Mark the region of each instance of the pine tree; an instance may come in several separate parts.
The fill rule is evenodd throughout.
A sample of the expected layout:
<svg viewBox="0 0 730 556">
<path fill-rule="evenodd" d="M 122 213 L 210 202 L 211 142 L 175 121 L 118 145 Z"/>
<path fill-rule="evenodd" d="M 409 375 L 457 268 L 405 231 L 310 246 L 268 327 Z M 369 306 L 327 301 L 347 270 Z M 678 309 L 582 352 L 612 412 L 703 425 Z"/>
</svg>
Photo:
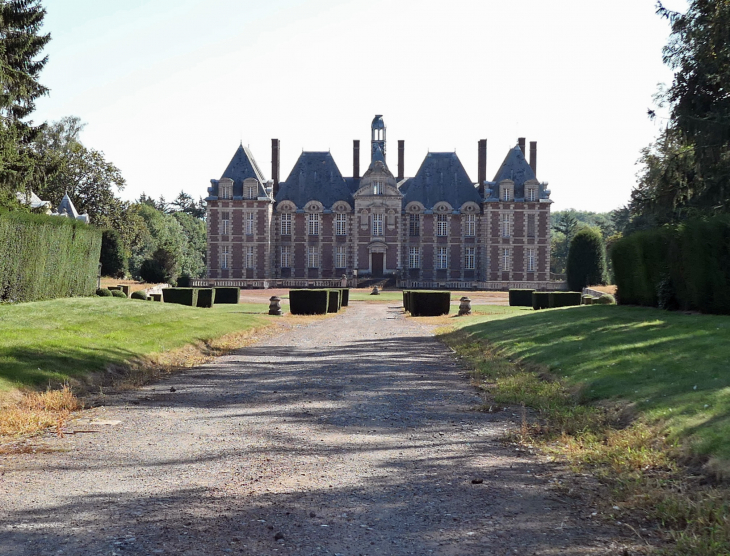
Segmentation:
<svg viewBox="0 0 730 556">
<path fill-rule="evenodd" d="M 6 200 L 15 190 L 24 189 L 33 176 L 36 155 L 29 147 L 40 131 L 40 126 L 34 126 L 32 122 L 25 119 L 35 110 L 35 100 L 49 91 L 38 81 L 40 72 L 47 62 L 47 56 L 41 57 L 42 51 L 50 39 L 50 34 L 39 34 L 46 11 L 39 0 L 0 0 L 0 190 L 4 190 Z"/>
</svg>

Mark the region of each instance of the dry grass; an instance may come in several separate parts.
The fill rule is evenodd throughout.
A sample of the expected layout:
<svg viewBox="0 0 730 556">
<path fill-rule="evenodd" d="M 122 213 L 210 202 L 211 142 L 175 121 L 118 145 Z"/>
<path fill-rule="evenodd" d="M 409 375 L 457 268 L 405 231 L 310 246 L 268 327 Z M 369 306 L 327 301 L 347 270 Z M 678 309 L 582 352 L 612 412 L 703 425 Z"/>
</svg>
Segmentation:
<svg viewBox="0 0 730 556">
<path fill-rule="evenodd" d="M 0 409 L 0 441 L 26 436 L 33 435 L 45 430 L 55 428 L 57 434 L 62 435 L 63 428 L 72 412 L 82 409 L 82 403 L 67 384 L 59 389 L 42 392 L 25 392 L 17 391 L 7 396 L 3 405 Z"/>
</svg>

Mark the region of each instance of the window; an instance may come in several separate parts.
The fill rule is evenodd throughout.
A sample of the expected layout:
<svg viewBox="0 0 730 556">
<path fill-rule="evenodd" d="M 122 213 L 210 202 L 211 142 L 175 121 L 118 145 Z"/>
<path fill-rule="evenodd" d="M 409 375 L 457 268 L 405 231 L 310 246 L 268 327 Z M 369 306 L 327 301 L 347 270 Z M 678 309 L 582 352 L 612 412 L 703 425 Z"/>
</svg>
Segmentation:
<svg viewBox="0 0 730 556">
<path fill-rule="evenodd" d="M 290 246 L 281 246 L 281 268 L 290 268 L 291 264 L 291 250 Z"/>
<path fill-rule="evenodd" d="M 230 212 L 221 212 L 221 235 L 228 235 L 230 230 Z"/>
<path fill-rule="evenodd" d="M 420 236 L 420 214 L 409 214 L 409 236 L 416 237 Z"/>
<path fill-rule="evenodd" d="M 420 253 L 418 247 L 409 247 L 409 268 L 416 269 L 420 268 Z"/>
<path fill-rule="evenodd" d="M 502 238 L 510 238 L 510 228 L 511 216 L 508 214 L 502 214 Z"/>
<path fill-rule="evenodd" d="M 383 236 L 383 214 L 372 214 L 372 236 Z"/>
<path fill-rule="evenodd" d="M 247 212 L 246 215 L 246 234 L 249 235 L 253 235 L 254 233 L 255 214 L 252 212 Z"/>
<path fill-rule="evenodd" d="M 535 249 L 533 248 L 528 248 L 527 251 L 527 271 L 530 272 L 534 272 L 535 268 Z"/>
<path fill-rule="evenodd" d="M 504 187 L 503 192 L 502 200 L 505 201 L 510 201 L 511 199 L 511 191 L 509 187 Z"/>
<path fill-rule="evenodd" d="M 258 191 L 258 189 L 257 184 L 252 184 L 250 183 L 245 185 L 245 198 L 248 199 L 255 199 L 257 195 Z"/>
<path fill-rule="evenodd" d="M 535 237 L 535 215 L 533 214 L 528 214 L 527 217 L 527 237 Z"/>
<path fill-rule="evenodd" d="M 342 269 L 346 268 L 347 264 L 346 263 L 346 247 L 343 245 L 338 245 L 335 249 L 335 268 Z"/>
<path fill-rule="evenodd" d="M 448 262 L 447 247 L 437 247 L 437 269 L 448 269 Z"/>
<path fill-rule="evenodd" d="M 335 217 L 335 234 L 339 236 L 343 236 L 347 235 L 347 215 L 338 213 Z"/>
<path fill-rule="evenodd" d="M 373 192 L 374 195 L 382 195 L 383 191 L 383 182 L 379 181 L 380 180 L 376 180 L 372 182 Z"/>
<path fill-rule="evenodd" d="M 308 268 L 319 268 L 319 254 L 317 246 L 309 246 L 308 249 L 307 258 Z"/>
<path fill-rule="evenodd" d="M 281 215 L 281 235 L 291 236 L 292 231 L 292 215 L 287 213 Z"/>
<path fill-rule="evenodd" d="M 448 222 L 447 215 L 437 215 L 437 236 L 448 236 Z"/>
<path fill-rule="evenodd" d="M 247 270 L 248 269 L 253 269 L 254 267 L 254 246 L 247 246 L 246 249 L 246 257 L 245 262 Z"/>
<path fill-rule="evenodd" d="M 222 184 L 224 183 L 219 183 L 219 197 L 222 199 L 232 199 L 232 184 L 228 183 Z"/>
<path fill-rule="evenodd" d="M 508 271 L 509 269 L 509 251 L 511 251 L 507 248 L 503 248 L 502 253 L 502 266 L 501 270 L 504 271 Z"/>
<path fill-rule="evenodd" d="M 229 246 L 222 246 L 221 257 L 220 261 L 221 267 L 221 269 L 228 269 L 229 267 Z"/>
<path fill-rule="evenodd" d="M 310 213 L 308 216 L 308 235 L 319 235 L 319 214 Z"/>
<path fill-rule="evenodd" d="M 476 236 L 476 215 L 470 214 L 472 215 L 465 215 L 465 236 Z"/>
<path fill-rule="evenodd" d="M 465 269 L 470 270 L 475 269 L 475 247 L 466 247 L 465 250 Z"/>
<path fill-rule="evenodd" d="M 537 196 L 536 189 L 534 188 L 528 188 L 526 198 L 527 196 L 527 201 L 533 202 L 537 200 Z"/>
</svg>

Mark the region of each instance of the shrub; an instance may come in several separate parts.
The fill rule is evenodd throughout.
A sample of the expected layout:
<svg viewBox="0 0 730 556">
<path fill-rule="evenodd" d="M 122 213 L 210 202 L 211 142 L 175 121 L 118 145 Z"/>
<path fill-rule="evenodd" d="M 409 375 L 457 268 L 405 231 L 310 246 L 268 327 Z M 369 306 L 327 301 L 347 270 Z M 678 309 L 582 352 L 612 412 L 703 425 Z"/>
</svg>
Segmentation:
<svg viewBox="0 0 730 556">
<path fill-rule="evenodd" d="M 549 292 L 548 300 L 548 306 L 552 308 L 570 306 L 576 306 L 580 305 L 582 296 L 581 292 Z"/>
<path fill-rule="evenodd" d="M 614 296 L 610 294 L 605 294 L 600 297 L 595 299 L 593 302 L 594 304 L 607 305 L 616 304 L 616 301 Z"/>
<path fill-rule="evenodd" d="M 450 292 L 418 291 L 411 291 L 409 303 L 411 316 L 437 316 L 449 314 L 450 308 Z"/>
<path fill-rule="evenodd" d="M 148 296 L 144 290 L 138 290 L 133 292 L 132 292 L 130 296 L 131 299 L 146 300 Z"/>
<path fill-rule="evenodd" d="M 210 308 L 214 305 L 215 301 L 215 289 L 211 288 L 197 288 L 197 296 L 196 307 Z"/>
<path fill-rule="evenodd" d="M 142 262 L 139 273 L 142 280 L 150 284 L 163 283 L 167 282 L 169 276 L 159 262 L 151 258 L 152 259 L 147 259 Z"/>
<path fill-rule="evenodd" d="M 406 290 L 405 289 L 402 293 L 403 299 L 403 306 L 405 311 L 409 311 L 409 294 L 410 292 Z"/>
<path fill-rule="evenodd" d="M 127 299 L 127 295 L 122 291 L 119 289 L 112 289 L 111 292 L 112 296 L 115 297 Z"/>
<path fill-rule="evenodd" d="M 64 297 L 93 295 L 96 289 L 102 235 L 100 231 L 77 220 L 18 212 L 0 212 L 0 302 L 23 302 Z"/>
<path fill-rule="evenodd" d="M 197 304 L 198 289 L 194 288 L 164 288 L 162 291 L 163 299 L 165 303 L 172 303 L 185 305 L 195 307 Z"/>
<path fill-rule="evenodd" d="M 528 307 L 532 306 L 532 293 L 536 290 L 532 289 L 509 289 L 509 306 L 524 306 Z"/>
<path fill-rule="evenodd" d="M 215 287 L 215 304 L 238 304 L 240 300 L 240 288 L 236 287 Z"/>
<path fill-rule="evenodd" d="M 107 297 L 111 297 L 112 293 L 109 289 L 105 288 L 100 288 L 96 290 L 96 295 L 98 296 Z"/>
<path fill-rule="evenodd" d="M 330 313 L 337 313 L 340 308 L 340 290 L 336 289 L 328 290 L 329 294 L 327 312 Z"/>
<path fill-rule="evenodd" d="M 577 232 L 571 241 L 567 259 L 567 266 L 566 270 L 568 286 L 571 290 L 581 290 L 586 286 L 604 284 L 606 271 L 605 248 L 600 232 L 592 228 L 584 228 Z"/>
<path fill-rule="evenodd" d="M 182 274 L 182 275 L 178 277 L 176 284 L 177 284 L 177 287 L 191 287 L 191 279 L 190 275 L 186 274 Z"/>
<path fill-rule="evenodd" d="M 115 230 L 111 229 L 107 229 L 102 232 L 100 260 L 102 275 L 118 278 L 123 278 L 127 267 L 127 260 L 122 240 L 120 234 Z"/>
<path fill-rule="evenodd" d="M 534 310 L 544 309 L 550 307 L 549 302 L 550 292 L 541 292 L 535 291 L 532 295 L 532 306 Z"/>
<path fill-rule="evenodd" d="M 341 306 L 346 307 L 350 306 L 349 305 L 349 288 L 340 288 L 341 296 Z"/>
<path fill-rule="evenodd" d="M 317 314 L 327 314 L 329 299 L 329 294 L 328 290 L 321 289 L 315 290 L 309 290 L 304 289 L 300 290 L 289 290 L 290 308 L 292 314 L 306 315 Z"/>
</svg>

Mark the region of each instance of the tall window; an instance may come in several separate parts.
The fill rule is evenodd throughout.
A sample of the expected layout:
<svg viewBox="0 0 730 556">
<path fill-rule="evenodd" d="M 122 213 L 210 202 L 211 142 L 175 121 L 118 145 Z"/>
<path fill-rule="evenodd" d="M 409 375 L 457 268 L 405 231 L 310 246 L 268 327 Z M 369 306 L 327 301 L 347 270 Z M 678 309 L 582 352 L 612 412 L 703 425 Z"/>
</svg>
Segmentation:
<svg viewBox="0 0 730 556">
<path fill-rule="evenodd" d="M 230 212 L 221 212 L 221 235 L 228 235 L 230 231 Z"/>
<path fill-rule="evenodd" d="M 229 246 L 222 246 L 220 262 L 221 266 L 221 269 L 228 269 L 229 267 L 229 256 L 230 258 Z"/>
<path fill-rule="evenodd" d="M 526 198 L 527 196 L 527 201 L 532 202 L 536 201 L 537 199 L 537 195 L 536 188 L 532 187 L 527 189 L 527 193 Z"/>
<path fill-rule="evenodd" d="M 444 269 L 448 268 L 448 256 L 446 247 L 437 247 L 437 269 Z"/>
<path fill-rule="evenodd" d="M 254 233 L 254 222 L 255 214 L 252 212 L 247 212 L 246 215 L 246 234 L 249 235 L 253 235 Z"/>
<path fill-rule="evenodd" d="M 314 213 L 310 213 L 308 216 L 308 235 L 319 235 L 319 214 Z"/>
<path fill-rule="evenodd" d="M 291 250 L 290 246 L 286 245 L 281 247 L 281 268 L 290 268 L 291 264 Z"/>
<path fill-rule="evenodd" d="M 292 215 L 288 213 L 284 214 L 281 214 L 281 235 L 291 236 L 292 231 Z"/>
<path fill-rule="evenodd" d="M 347 215 L 339 213 L 335 217 L 335 235 L 342 236 L 347 235 Z"/>
<path fill-rule="evenodd" d="M 527 237 L 535 237 L 535 215 L 533 214 L 528 214 L 527 217 Z"/>
<path fill-rule="evenodd" d="M 383 236 L 383 214 L 372 214 L 372 236 Z"/>
<path fill-rule="evenodd" d="M 319 252 L 317 246 L 308 246 L 307 258 L 308 268 L 319 268 Z"/>
<path fill-rule="evenodd" d="M 246 257 L 245 262 L 247 270 L 248 269 L 253 269 L 254 267 L 254 246 L 247 246 L 246 249 Z"/>
<path fill-rule="evenodd" d="M 346 247 L 343 245 L 339 245 L 335 247 L 335 268 L 342 269 L 346 268 L 347 264 L 346 263 Z"/>
<path fill-rule="evenodd" d="M 376 180 L 372 182 L 373 192 L 374 195 L 381 195 L 383 192 L 383 182 L 378 180 Z"/>
<path fill-rule="evenodd" d="M 502 214 L 502 238 L 510 238 L 510 233 L 511 215 L 507 214 Z"/>
<path fill-rule="evenodd" d="M 437 215 L 437 236 L 448 236 L 448 222 L 447 215 Z"/>
<path fill-rule="evenodd" d="M 527 271 L 530 272 L 534 272 L 535 268 L 535 249 L 533 248 L 528 248 L 527 251 Z"/>
<path fill-rule="evenodd" d="M 224 184 L 220 183 L 219 186 L 219 197 L 223 199 L 231 199 L 232 197 L 232 185 L 228 183 Z"/>
<path fill-rule="evenodd" d="M 465 216 L 465 236 L 476 236 L 476 215 L 470 214 Z"/>
<path fill-rule="evenodd" d="M 257 184 L 246 184 L 245 189 L 245 198 L 248 199 L 252 199 L 256 198 L 256 193 L 257 195 L 258 189 Z"/>
<path fill-rule="evenodd" d="M 420 253 L 418 247 L 409 247 L 409 268 L 416 269 L 420 268 Z"/>
<path fill-rule="evenodd" d="M 409 236 L 416 237 L 420 236 L 420 214 L 409 214 Z"/>
<path fill-rule="evenodd" d="M 502 266 L 501 270 L 504 271 L 508 271 L 509 269 L 509 249 L 507 248 L 503 248 L 502 253 Z"/>
<path fill-rule="evenodd" d="M 503 195 L 502 200 L 505 201 L 511 201 L 511 191 L 509 187 L 504 187 L 503 191 Z"/>
<path fill-rule="evenodd" d="M 470 270 L 475 269 L 475 247 L 465 247 L 465 269 Z"/>
</svg>

